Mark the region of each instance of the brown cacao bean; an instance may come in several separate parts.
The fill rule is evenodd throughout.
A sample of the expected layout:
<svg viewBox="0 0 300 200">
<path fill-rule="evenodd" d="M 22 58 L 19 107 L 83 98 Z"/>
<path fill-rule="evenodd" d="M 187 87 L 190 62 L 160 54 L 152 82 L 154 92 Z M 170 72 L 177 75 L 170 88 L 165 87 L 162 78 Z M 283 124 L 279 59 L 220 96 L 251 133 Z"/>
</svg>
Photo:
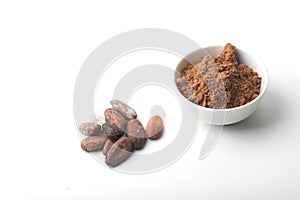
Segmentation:
<svg viewBox="0 0 300 200">
<path fill-rule="evenodd" d="M 143 126 L 139 120 L 135 119 L 131 119 L 128 123 L 127 128 L 127 135 L 128 139 L 132 142 L 134 149 L 141 149 L 145 146 L 147 139 L 147 137 L 145 129 L 144 130 Z"/>
<path fill-rule="evenodd" d="M 102 152 L 106 157 L 107 153 L 111 147 L 114 143 L 109 139 L 108 139 L 105 144 L 103 148 Z"/>
<path fill-rule="evenodd" d="M 119 112 L 123 115 L 129 120 L 135 118 L 137 118 L 137 114 L 133 108 L 132 108 L 126 104 L 118 100 L 111 100 L 110 103 L 113 109 L 117 110 Z"/>
<path fill-rule="evenodd" d="M 118 140 L 124 133 L 123 131 L 119 132 L 116 132 L 112 127 L 111 128 L 109 124 L 105 123 L 104 125 L 103 123 L 102 129 L 103 127 L 103 132 L 106 137 L 111 140 L 114 141 Z"/>
<path fill-rule="evenodd" d="M 106 144 L 107 139 L 104 135 L 100 135 L 98 136 L 90 136 L 81 141 L 81 147 L 83 150 L 88 152 L 93 151 L 101 150 L 104 146 L 105 142 Z"/>
<path fill-rule="evenodd" d="M 102 130 L 100 125 L 96 123 L 84 123 L 80 125 L 79 130 L 85 135 L 89 136 L 96 135 L 100 135 L 102 132 Z"/>
<path fill-rule="evenodd" d="M 110 127 L 114 129 L 114 131 L 119 133 L 127 131 L 126 130 L 127 121 L 125 117 L 116 110 L 109 108 L 110 109 L 106 109 L 104 113 L 105 117 L 105 120 L 107 124 L 109 124 Z"/>
<path fill-rule="evenodd" d="M 161 117 L 159 116 L 152 116 L 148 122 L 146 129 L 147 134 L 149 139 L 153 140 L 157 139 L 162 136 L 163 130 L 163 121 Z"/>
<path fill-rule="evenodd" d="M 116 166 L 126 160 L 132 153 L 133 149 L 132 144 L 128 138 L 124 137 L 122 137 L 112 145 L 108 152 L 107 151 L 105 162 L 107 165 L 112 167 Z"/>
</svg>

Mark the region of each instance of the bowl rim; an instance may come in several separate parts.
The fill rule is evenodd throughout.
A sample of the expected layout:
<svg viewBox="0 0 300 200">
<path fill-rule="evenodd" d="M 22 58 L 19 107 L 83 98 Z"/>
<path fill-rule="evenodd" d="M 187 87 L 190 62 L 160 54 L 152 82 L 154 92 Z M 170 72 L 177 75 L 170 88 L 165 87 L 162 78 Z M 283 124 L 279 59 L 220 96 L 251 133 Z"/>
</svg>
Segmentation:
<svg viewBox="0 0 300 200">
<path fill-rule="evenodd" d="M 194 53 L 201 50 L 203 51 L 203 50 L 209 55 L 207 51 L 207 49 L 219 48 L 223 48 L 225 46 L 214 45 L 216 46 L 209 46 L 199 49 L 195 50 L 191 52 L 183 58 L 180 61 L 176 67 L 175 74 L 175 81 L 176 87 L 179 92 L 185 100 L 194 106 L 198 107 L 198 108 L 206 111 L 221 112 L 225 112 L 237 110 L 242 109 L 246 107 L 250 106 L 261 99 L 265 93 L 268 87 L 269 83 L 269 73 L 268 69 L 260 58 L 251 54 L 246 51 L 239 48 L 236 48 L 236 50 L 240 53 L 245 53 L 249 55 L 254 59 L 258 61 L 261 65 L 262 66 L 258 66 L 264 70 L 265 70 L 266 74 L 264 78 L 264 83 L 265 81 L 264 87 L 259 90 L 261 90 L 258 96 L 253 100 L 241 106 L 236 107 L 232 108 L 219 109 L 203 107 L 203 106 L 196 104 L 192 102 L 183 95 L 178 88 L 177 84 L 176 83 L 176 74 L 178 71 L 179 65 L 183 60 L 187 60 L 186 58 L 190 56 Z"/>
</svg>

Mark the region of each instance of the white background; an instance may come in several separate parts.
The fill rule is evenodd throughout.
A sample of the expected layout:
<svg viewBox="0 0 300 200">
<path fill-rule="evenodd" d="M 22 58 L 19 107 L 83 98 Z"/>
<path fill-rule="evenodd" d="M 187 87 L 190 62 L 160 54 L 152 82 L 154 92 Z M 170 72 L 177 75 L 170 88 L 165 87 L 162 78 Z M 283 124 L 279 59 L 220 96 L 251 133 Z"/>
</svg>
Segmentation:
<svg viewBox="0 0 300 200">
<path fill-rule="evenodd" d="M 300 107 L 299 103 L 300 95 L 299 25 L 300 13 L 296 1 L 218 1 L 183 1 L 179 3 L 172 1 L 137 1 L 57 1 L 0 1 L 0 119 L 1 123 L 0 168 L 0 199 L 186 199 L 300 199 L 300 133 L 299 129 Z M 203 162 L 197 159 L 208 127 L 202 124 L 197 138 L 186 154 L 176 163 L 162 171 L 145 175 L 131 175 L 119 173 L 103 166 L 81 150 L 72 112 L 72 98 L 76 77 L 84 60 L 97 46 L 114 35 L 134 29 L 147 27 L 168 29 L 181 33 L 194 40 L 203 47 L 213 45 L 222 45 L 229 42 L 243 49 L 249 50 L 263 60 L 270 72 L 270 87 L 258 111 L 246 121 L 233 126 L 225 127 L 222 136 L 213 152 Z"/>
</svg>

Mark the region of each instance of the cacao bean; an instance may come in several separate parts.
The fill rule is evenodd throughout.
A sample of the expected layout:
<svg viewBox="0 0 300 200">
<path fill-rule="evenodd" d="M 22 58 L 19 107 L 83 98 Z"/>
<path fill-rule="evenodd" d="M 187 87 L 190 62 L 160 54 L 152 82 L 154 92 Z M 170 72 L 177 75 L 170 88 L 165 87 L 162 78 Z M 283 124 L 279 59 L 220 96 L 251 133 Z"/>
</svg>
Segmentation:
<svg viewBox="0 0 300 200">
<path fill-rule="evenodd" d="M 127 121 L 125 117 L 116 110 L 109 108 L 110 109 L 106 109 L 104 113 L 106 123 L 109 124 L 110 127 L 114 129 L 114 131 L 119 133 L 127 131 L 126 130 Z"/>
<path fill-rule="evenodd" d="M 128 138 L 124 137 L 121 138 L 113 144 L 109 150 L 106 155 L 105 162 L 107 165 L 112 167 L 116 166 L 126 160 L 132 153 L 133 149 L 132 144 Z"/>
<path fill-rule="evenodd" d="M 111 100 L 110 103 L 113 109 L 117 110 L 119 112 L 123 115 L 129 120 L 135 118 L 137 118 L 137 114 L 133 108 L 132 108 L 126 104 L 118 100 Z"/>
<path fill-rule="evenodd" d="M 84 123 L 80 125 L 79 130 L 85 135 L 89 136 L 96 135 L 100 135 L 102 132 L 102 130 L 100 125 L 96 123 Z"/>
<path fill-rule="evenodd" d="M 161 117 L 159 116 L 152 116 L 148 122 L 147 124 L 146 131 L 149 139 L 153 140 L 157 139 L 162 136 L 163 130 L 163 121 Z"/>
<path fill-rule="evenodd" d="M 106 144 L 107 138 L 103 135 L 99 135 L 101 136 L 90 136 L 81 141 L 81 147 L 83 150 L 88 152 L 93 151 L 101 150 L 104 146 L 105 142 Z"/>
<path fill-rule="evenodd" d="M 123 131 L 119 132 L 116 132 L 112 127 L 111 128 L 109 124 L 105 123 L 104 125 L 103 123 L 102 129 L 103 127 L 103 132 L 106 137 L 111 140 L 114 141 L 118 140 L 124 133 Z"/>
<path fill-rule="evenodd" d="M 109 139 L 108 139 L 105 144 L 103 148 L 102 152 L 106 157 L 107 153 L 111 147 L 114 143 Z"/>
<path fill-rule="evenodd" d="M 141 149 L 145 146 L 147 139 L 147 137 L 145 129 L 144 130 L 143 126 L 139 120 L 135 119 L 131 119 L 128 123 L 127 128 L 127 135 L 128 139 L 132 142 L 134 149 Z"/>
</svg>

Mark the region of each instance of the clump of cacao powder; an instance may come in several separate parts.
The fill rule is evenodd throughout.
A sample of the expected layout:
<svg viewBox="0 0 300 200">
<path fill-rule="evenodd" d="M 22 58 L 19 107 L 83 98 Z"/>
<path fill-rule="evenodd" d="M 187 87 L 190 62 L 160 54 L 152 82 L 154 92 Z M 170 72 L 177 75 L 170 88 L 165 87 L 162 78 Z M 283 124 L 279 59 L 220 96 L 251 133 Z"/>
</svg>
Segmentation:
<svg viewBox="0 0 300 200">
<path fill-rule="evenodd" d="M 260 94 L 261 81 L 261 77 L 245 64 L 239 63 L 235 51 L 235 47 L 228 42 L 217 57 L 209 56 L 205 56 L 201 61 L 195 65 L 190 64 L 184 67 L 182 71 L 176 74 L 176 83 L 180 92 L 193 103 L 203 106 L 203 107 L 221 109 L 238 107 L 245 104 L 255 99 Z"/>
</svg>

